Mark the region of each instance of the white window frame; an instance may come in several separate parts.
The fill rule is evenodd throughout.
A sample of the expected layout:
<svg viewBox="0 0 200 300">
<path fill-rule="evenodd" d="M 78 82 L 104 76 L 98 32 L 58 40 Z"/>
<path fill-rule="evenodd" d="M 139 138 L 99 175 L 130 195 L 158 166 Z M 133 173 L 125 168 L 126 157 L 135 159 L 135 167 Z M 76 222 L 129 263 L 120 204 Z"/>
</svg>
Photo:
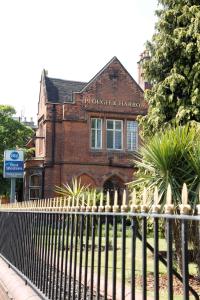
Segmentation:
<svg viewBox="0 0 200 300">
<path fill-rule="evenodd" d="M 39 197 L 40 199 L 41 188 L 40 184 L 39 186 L 32 186 L 31 183 L 31 179 L 33 176 L 37 176 L 41 178 L 41 174 L 37 173 L 35 174 L 31 174 L 29 178 L 29 200 L 36 200 L 39 198 L 32 198 L 31 195 L 31 190 L 39 190 Z"/>
<path fill-rule="evenodd" d="M 123 149 L 123 120 L 113 119 L 107 119 L 106 122 L 106 146 L 108 150 L 122 151 Z M 116 148 L 115 149 L 115 133 L 116 131 L 120 131 L 121 133 L 121 147 L 120 149 Z M 107 141 L 107 133 L 108 131 L 112 131 L 113 133 L 113 145 L 114 147 L 112 148 L 108 148 Z M 108 129 L 107 126 L 108 121 L 110 121 L 114 122 L 113 129 Z M 121 129 L 116 129 L 116 122 L 120 122 L 121 124 Z"/>
<path fill-rule="evenodd" d="M 127 134 L 127 150 L 130 151 L 137 151 L 138 147 L 138 122 L 134 120 L 127 120 L 127 126 L 126 130 Z M 130 122 L 134 122 L 136 125 L 136 131 L 131 131 L 133 130 L 128 129 L 128 123 Z M 128 134 L 130 133 L 131 137 L 130 143 L 131 141 L 131 147 L 129 148 Z M 132 136 L 133 135 L 136 134 L 136 142 L 134 145 Z"/>
<path fill-rule="evenodd" d="M 101 118 L 91 118 L 90 133 L 90 141 L 91 149 L 96 150 L 101 150 L 102 148 L 102 125 L 103 123 Z M 100 147 L 97 146 L 97 132 L 100 131 Z M 92 132 L 95 131 L 95 145 L 93 148 L 92 143 Z M 100 120 L 101 122 L 101 126 L 99 130 L 97 127 L 97 120 Z M 95 128 L 92 128 L 92 120 L 95 120 Z"/>
</svg>

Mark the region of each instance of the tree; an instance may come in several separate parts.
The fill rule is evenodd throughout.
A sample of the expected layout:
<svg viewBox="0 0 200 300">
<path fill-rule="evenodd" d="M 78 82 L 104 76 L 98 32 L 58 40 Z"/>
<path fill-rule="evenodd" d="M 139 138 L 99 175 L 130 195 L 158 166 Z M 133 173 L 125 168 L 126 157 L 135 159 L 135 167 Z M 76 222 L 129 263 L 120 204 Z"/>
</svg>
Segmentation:
<svg viewBox="0 0 200 300">
<path fill-rule="evenodd" d="M 0 142 L 1 140 L 0 147 L 0 194 L 7 194 L 9 189 L 9 182 L 8 180 L 3 178 L 3 160 L 4 150 L 9 149 L 17 149 L 15 148 L 21 149 L 25 147 L 26 142 L 30 139 L 33 134 L 33 130 L 29 127 L 24 126 L 23 124 L 18 121 L 17 121 L 12 118 L 15 113 L 16 113 L 14 107 L 7 105 L 0 105 Z"/>
<path fill-rule="evenodd" d="M 199 0 L 158 0 L 162 7 L 156 13 L 158 17 L 158 21 L 156 25 L 156 30 L 150 42 L 147 42 L 147 49 L 149 53 L 149 59 L 144 62 L 143 66 L 145 77 L 152 85 L 152 89 L 146 91 L 145 96 L 149 106 L 148 114 L 141 118 L 140 122 L 143 129 L 143 134 L 147 136 L 151 135 L 158 131 L 171 125 L 173 126 L 182 125 L 192 120 L 200 122 L 200 6 Z"/>
</svg>

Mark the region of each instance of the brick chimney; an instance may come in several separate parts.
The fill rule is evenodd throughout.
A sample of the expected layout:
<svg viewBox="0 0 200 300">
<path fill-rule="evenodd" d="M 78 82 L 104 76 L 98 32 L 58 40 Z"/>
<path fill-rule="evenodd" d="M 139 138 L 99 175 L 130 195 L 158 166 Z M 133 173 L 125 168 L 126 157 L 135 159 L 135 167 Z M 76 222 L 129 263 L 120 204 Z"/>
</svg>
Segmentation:
<svg viewBox="0 0 200 300">
<path fill-rule="evenodd" d="M 140 55 L 140 59 L 137 64 L 138 64 L 138 83 L 143 90 L 148 89 L 152 88 L 151 87 L 151 84 L 145 80 L 143 68 L 143 63 L 150 58 L 149 53 L 146 49 L 145 51 L 143 51 Z"/>
</svg>

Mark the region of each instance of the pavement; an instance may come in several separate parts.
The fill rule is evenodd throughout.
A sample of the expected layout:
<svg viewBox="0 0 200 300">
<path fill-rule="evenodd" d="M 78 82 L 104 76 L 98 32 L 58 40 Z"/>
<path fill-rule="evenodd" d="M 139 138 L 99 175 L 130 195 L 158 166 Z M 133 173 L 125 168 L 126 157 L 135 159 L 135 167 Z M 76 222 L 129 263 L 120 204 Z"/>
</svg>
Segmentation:
<svg viewBox="0 0 200 300">
<path fill-rule="evenodd" d="M 4 261 L 4 260 L 0 258 L 0 300 L 41 300 L 41 298 L 37 295 L 35 291 L 32 290 L 30 286 L 26 285 L 24 280 L 20 277 L 19 277 L 15 271 L 8 267 L 8 266 Z"/>
<path fill-rule="evenodd" d="M 0 280 L 0 300 L 10 300 L 11 299 L 8 295 L 7 290 L 6 292 L 6 288 Z"/>
</svg>

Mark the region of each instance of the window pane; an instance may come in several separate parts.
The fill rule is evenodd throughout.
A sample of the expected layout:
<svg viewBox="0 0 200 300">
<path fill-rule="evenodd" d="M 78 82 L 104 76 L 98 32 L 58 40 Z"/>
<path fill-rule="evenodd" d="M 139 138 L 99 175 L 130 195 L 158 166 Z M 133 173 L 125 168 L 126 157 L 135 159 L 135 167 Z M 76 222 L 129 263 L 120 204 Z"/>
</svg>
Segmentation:
<svg viewBox="0 0 200 300">
<path fill-rule="evenodd" d="M 97 130 L 97 146 L 96 144 L 97 148 L 101 148 L 101 130 Z"/>
<path fill-rule="evenodd" d="M 115 121 L 115 129 L 120 130 L 121 130 L 122 126 L 122 122 L 120 121 Z"/>
<path fill-rule="evenodd" d="M 36 199 L 40 198 L 40 189 L 38 188 L 33 188 L 35 189 L 31 188 L 30 191 L 30 199 Z"/>
<path fill-rule="evenodd" d="M 96 127 L 96 119 L 92 119 L 91 122 L 91 127 L 94 128 Z"/>
<path fill-rule="evenodd" d="M 30 186 L 40 186 L 40 176 L 38 175 L 32 175 L 30 178 Z"/>
<path fill-rule="evenodd" d="M 138 129 L 138 125 L 136 121 L 128 121 L 127 124 L 127 144 L 128 150 L 136 150 L 137 148 Z"/>
<path fill-rule="evenodd" d="M 112 149 L 113 149 L 113 145 L 114 147 L 113 142 L 113 131 L 107 131 L 107 148 Z"/>
<path fill-rule="evenodd" d="M 101 129 L 101 119 L 97 119 L 97 128 L 100 129 Z"/>
<path fill-rule="evenodd" d="M 92 143 L 91 143 L 93 148 L 95 148 L 95 130 L 92 129 Z"/>
<path fill-rule="evenodd" d="M 137 122 L 135 121 L 128 121 L 127 124 L 127 129 L 133 131 L 137 131 Z"/>
<path fill-rule="evenodd" d="M 127 145 L 128 149 L 130 149 L 131 151 L 132 145 L 131 147 L 132 136 L 130 131 L 128 132 L 127 133 Z"/>
<path fill-rule="evenodd" d="M 107 129 L 113 129 L 113 125 L 115 123 L 111 120 L 107 120 Z"/>
<path fill-rule="evenodd" d="M 115 134 L 115 149 L 121 149 L 122 147 L 122 135 L 121 131 L 116 131 Z"/>
<path fill-rule="evenodd" d="M 91 120 L 91 147 L 95 149 L 99 149 L 103 146 L 101 144 L 102 128 L 102 119 L 94 118 L 92 119 Z"/>
</svg>

